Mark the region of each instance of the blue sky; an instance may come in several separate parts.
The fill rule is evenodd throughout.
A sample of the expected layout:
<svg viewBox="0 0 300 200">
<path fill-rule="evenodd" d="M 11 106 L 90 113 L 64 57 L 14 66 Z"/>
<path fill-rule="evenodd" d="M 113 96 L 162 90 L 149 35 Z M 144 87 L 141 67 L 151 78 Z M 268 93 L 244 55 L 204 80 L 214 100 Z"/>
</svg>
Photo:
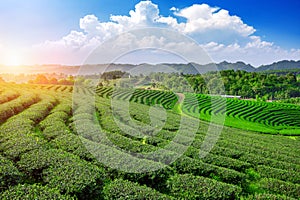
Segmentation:
<svg viewBox="0 0 300 200">
<path fill-rule="evenodd" d="M 170 16 L 177 21 L 176 25 L 163 26 L 186 34 L 202 44 L 217 62 L 223 60 L 234 61 L 239 60 L 256 65 L 265 64 L 284 59 L 300 59 L 300 20 L 300 1 L 284 0 L 267 1 L 251 0 L 212 0 L 200 1 L 192 0 L 188 1 L 176 0 L 152 0 L 150 5 L 156 5 L 159 12 L 158 16 L 166 17 Z M 1 26 L 0 39 L 0 52 L 6 51 L 0 58 L 0 64 L 12 64 L 23 63 L 27 64 L 40 63 L 80 64 L 90 49 L 82 49 L 82 58 L 74 61 L 73 57 L 79 57 L 73 54 L 70 48 L 74 48 L 74 41 L 69 40 L 81 41 L 80 47 L 87 47 L 83 43 L 89 43 L 92 38 L 98 38 L 95 32 L 91 34 L 81 27 L 79 21 L 87 16 L 95 16 L 98 23 L 112 22 L 111 16 L 130 16 L 130 10 L 135 11 L 135 6 L 142 3 L 136 0 L 28 0 L 24 1 L 18 0 L 0 0 L 0 22 Z M 205 31 L 194 26 L 204 25 L 196 21 L 203 15 L 189 15 L 190 10 L 181 13 L 181 11 L 196 5 L 204 4 L 213 9 L 217 7 L 218 11 L 212 11 L 212 15 L 221 10 L 229 11 L 224 16 L 228 18 L 228 27 L 219 26 L 209 27 Z M 249 50 L 250 45 L 252 49 L 255 42 L 256 48 L 269 48 L 264 51 L 266 59 L 255 60 L 254 49 Z M 231 49 L 236 46 L 234 54 L 229 56 L 220 50 L 227 47 Z M 204 11 L 208 7 L 194 6 L 195 13 Z M 65 58 L 54 56 L 56 49 L 55 44 Z M 71 47 L 64 46 L 66 52 L 62 52 L 60 45 L 64 43 L 72 43 Z M 120 32 L 130 30 L 123 23 Z M 235 24 L 233 16 L 237 16 L 241 21 Z M 161 22 L 153 24 L 144 24 L 142 25 L 161 26 Z M 43 51 L 39 57 L 36 52 L 40 52 L 37 47 L 43 48 Z M 179 28 L 179 23 L 184 23 L 185 28 Z M 279 54 L 270 53 L 270 47 Z M 212 22 L 220 20 L 216 15 Z M 113 20 L 116 25 L 122 22 Z M 104 38 L 98 41 L 99 43 L 103 42 Z M 72 32 L 77 33 L 69 37 Z M 189 27 L 188 20 L 192 21 Z M 245 57 L 245 52 L 250 55 Z M 102 37 L 105 33 L 99 33 Z M 82 40 L 83 36 L 88 39 Z M 224 34 L 221 38 L 219 34 Z M 149 6 L 144 9 L 152 8 Z M 109 38 L 110 34 L 105 39 Z"/>
</svg>

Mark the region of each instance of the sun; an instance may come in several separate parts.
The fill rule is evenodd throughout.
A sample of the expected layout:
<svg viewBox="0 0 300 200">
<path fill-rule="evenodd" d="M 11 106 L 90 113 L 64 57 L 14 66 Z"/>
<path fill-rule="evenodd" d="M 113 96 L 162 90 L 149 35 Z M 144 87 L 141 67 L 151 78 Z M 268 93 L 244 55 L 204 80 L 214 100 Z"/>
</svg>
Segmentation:
<svg viewBox="0 0 300 200">
<path fill-rule="evenodd" d="M 21 52 L 11 50 L 4 53 L 3 58 L 4 58 L 3 60 L 3 64 L 7 66 L 19 66 L 23 64 L 23 58 L 20 53 Z"/>
<path fill-rule="evenodd" d="M 22 64 L 22 60 L 20 56 L 16 54 L 10 54 L 6 56 L 6 59 L 4 64 L 8 66 L 20 66 Z"/>
</svg>

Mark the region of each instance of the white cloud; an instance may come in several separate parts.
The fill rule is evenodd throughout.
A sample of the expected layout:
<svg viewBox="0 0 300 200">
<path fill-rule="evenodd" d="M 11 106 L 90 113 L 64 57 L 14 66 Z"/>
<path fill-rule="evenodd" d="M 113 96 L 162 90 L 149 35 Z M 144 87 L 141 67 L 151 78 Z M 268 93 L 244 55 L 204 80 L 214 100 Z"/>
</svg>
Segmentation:
<svg viewBox="0 0 300 200">
<path fill-rule="evenodd" d="M 129 13 L 130 16 L 124 16 L 119 15 L 117 16 L 113 15 L 109 18 L 113 21 L 127 28 L 131 28 L 137 26 L 141 27 L 148 26 L 152 26 L 159 17 L 159 10 L 157 5 L 152 3 L 151 1 L 142 1 L 135 6 L 135 10 L 131 10 Z"/>
<path fill-rule="evenodd" d="M 62 38 L 62 39 L 65 43 L 66 46 L 69 46 L 75 49 L 80 48 L 84 46 L 85 46 L 86 39 L 87 37 L 84 33 L 75 31 L 70 31 L 72 32 L 68 35 Z"/>
<path fill-rule="evenodd" d="M 213 59 L 216 62 L 220 62 L 225 60 L 227 61 L 234 62 L 241 61 L 252 64 L 253 66 L 257 67 L 263 64 L 270 64 L 276 61 L 283 60 L 300 60 L 300 50 L 293 49 L 291 50 L 285 50 L 277 46 L 275 46 L 271 43 L 266 42 L 256 38 L 251 42 L 247 43 L 246 45 L 242 46 L 236 43 L 228 45 L 221 44 L 215 43 L 210 43 L 203 45 L 201 45 Z"/>
<path fill-rule="evenodd" d="M 231 31 L 239 34 L 242 36 L 248 36 L 254 33 L 255 31 L 254 27 L 249 26 L 242 21 L 239 17 L 235 16 L 231 16 L 227 10 L 216 8 L 218 7 L 211 7 L 205 3 L 200 5 L 196 4 L 189 7 L 183 9 L 175 13 L 178 17 L 179 16 L 183 17 L 187 19 L 187 23 L 185 24 L 185 28 L 183 31 L 186 33 L 202 32 L 206 32 L 210 30 L 214 30 L 223 31 L 221 30 Z"/>
<path fill-rule="evenodd" d="M 130 30 L 145 27 L 159 27 L 171 29 L 187 35 L 191 37 L 198 42 L 211 56 L 216 62 L 224 60 L 233 61 L 241 60 L 256 65 L 264 64 L 282 59 L 300 59 L 299 50 L 284 50 L 270 42 L 264 41 L 258 36 L 255 35 L 255 28 L 244 23 L 240 17 L 232 15 L 226 10 L 204 4 L 197 4 L 181 9 L 173 7 L 169 10 L 173 11 L 174 16 L 161 16 L 158 6 L 150 1 L 142 1 L 135 5 L 135 10 L 129 11 L 129 15 L 110 15 L 110 21 L 102 22 L 94 15 L 87 15 L 80 19 L 79 24 L 81 31 L 72 31 L 67 35 L 56 41 L 45 41 L 43 44 L 35 45 L 33 54 L 43 54 L 41 62 L 61 63 L 72 64 L 79 64 L 83 62 L 85 57 L 97 46 L 111 37 Z M 145 45 L 146 42 L 151 46 L 155 44 L 160 47 L 165 46 L 173 46 L 174 49 L 180 49 L 186 52 L 192 52 L 194 48 L 190 44 L 176 43 L 169 42 L 163 38 L 157 38 L 153 37 L 141 38 L 139 41 L 124 37 L 122 41 L 123 46 L 126 44 L 139 46 L 139 43 Z M 178 22 L 177 17 L 182 17 L 187 20 L 184 22 Z"/>
<path fill-rule="evenodd" d="M 174 18 L 169 16 L 168 17 L 164 17 L 163 16 L 159 17 L 156 21 L 157 25 L 160 24 L 162 28 L 163 27 L 166 26 L 167 28 L 171 28 L 181 32 L 183 32 L 179 30 L 182 30 L 184 28 L 184 24 L 183 23 L 179 24 L 178 25 L 177 19 Z M 165 26 L 162 26 L 163 25 Z"/>
<path fill-rule="evenodd" d="M 274 44 L 269 42 L 263 41 L 261 41 L 261 38 L 257 36 L 250 36 L 250 38 L 252 41 L 248 43 L 247 42 L 246 48 L 254 48 L 252 47 L 259 48 L 272 47 L 273 45 Z"/>
<path fill-rule="evenodd" d="M 80 19 L 80 28 L 84 31 L 87 36 L 87 39 L 91 39 L 92 37 L 96 37 L 101 40 L 104 40 L 111 37 L 113 35 L 118 34 L 122 32 L 124 28 L 125 27 L 121 25 L 113 22 L 100 22 L 96 16 L 94 15 L 88 15 Z"/>
<path fill-rule="evenodd" d="M 168 10 L 172 11 L 178 11 L 180 9 L 173 7 Z"/>
</svg>

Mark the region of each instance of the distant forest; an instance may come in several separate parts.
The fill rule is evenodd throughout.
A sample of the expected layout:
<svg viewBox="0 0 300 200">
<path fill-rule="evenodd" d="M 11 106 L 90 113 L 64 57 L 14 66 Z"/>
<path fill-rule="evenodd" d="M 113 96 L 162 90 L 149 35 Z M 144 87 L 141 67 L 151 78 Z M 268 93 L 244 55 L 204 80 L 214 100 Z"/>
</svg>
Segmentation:
<svg viewBox="0 0 300 200">
<path fill-rule="evenodd" d="M 131 76 L 129 73 L 118 70 L 104 73 L 99 75 L 74 76 L 54 73 L 50 74 L 22 75 L 16 75 L 15 79 L 22 78 L 26 79 L 31 78 L 27 82 L 31 84 L 54 84 L 65 85 L 82 84 L 87 85 L 91 83 L 91 80 L 99 79 L 99 86 L 114 86 L 119 85 L 122 87 L 143 87 L 146 89 L 154 89 L 171 90 L 177 92 L 189 92 L 207 94 L 223 94 L 241 96 L 244 98 L 250 98 L 262 100 L 279 100 L 300 97 L 300 69 L 295 70 L 281 70 L 262 72 L 248 72 L 240 70 L 225 70 L 218 72 L 208 72 L 204 74 L 182 74 L 157 72 L 146 75 L 141 74 L 136 76 Z M 4 82 L 8 75 L 6 74 L 2 79 L 0 75 L 0 82 Z"/>
<path fill-rule="evenodd" d="M 154 89 L 171 90 L 177 92 L 189 92 L 207 94 L 222 94 L 241 96 L 244 98 L 251 98 L 261 100 L 272 100 L 287 99 L 295 97 L 300 97 L 300 70 L 282 70 L 265 73 L 259 72 L 249 72 L 238 70 L 224 70 L 219 72 L 208 72 L 204 74 L 193 74 L 187 75 L 181 74 L 157 72 L 158 73 L 152 73 L 147 76 L 141 75 L 132 77 L 128 80 L 128 74 L 124 72 L 123 74 L 126 74 L 121 81 L 119 81 L 120 86 L 125 87 L 131 87 L 137 85 L 143 85 L 148 89 Z M 100 85 L 116 85 L 116 81 L 112 81 L 117 77 L 119 78 L 122 73 L 118 71 L 111 72 L 107 72 L 103 77 L 110 77 L 104 81 L 106 83 Z M 107 82 L 111 81 L 110 84 Z"/>
<path fill-rule="evenodd" d="M 241 96 L 245 98 L 253 98 L 276 99 L 285 99 L 293 97 L 300 97 L 300 76 L 293 73 L 284 73 L 280 74 L 274 73 L 263 73 L 251 72 L 228 70 L 219 72 L 223 81 L 226 94 L 231 95 L 237 95 Z M 207 88 L 205 85 L 205 80 L 207 81 L 207 85 L 211 83 L 213 78 L 216 76 L 216 72 L 211 72 L 203 75 L 186 75 L 187 79 L 193 88 L 197 93 L 208 93 Z M 216 85 L 215 90 L 218 90 L 219 85 Z"/>
</svg>

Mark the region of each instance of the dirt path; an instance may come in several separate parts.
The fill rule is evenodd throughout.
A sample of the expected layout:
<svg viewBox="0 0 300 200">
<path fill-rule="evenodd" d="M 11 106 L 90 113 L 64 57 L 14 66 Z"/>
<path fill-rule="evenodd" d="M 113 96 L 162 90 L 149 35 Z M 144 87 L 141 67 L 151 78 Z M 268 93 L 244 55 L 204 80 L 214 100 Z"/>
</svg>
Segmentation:
<svg viewBox="0 0 300 200">
<path fill-rule="evenodd" d="M 182 93 L 176 93 L 177 97 L 178 95 L 178 100 L 176 104 L 180 104 L 183 103 L 184 99 L 185 99 L 185 95 Z"/>
</svg>

